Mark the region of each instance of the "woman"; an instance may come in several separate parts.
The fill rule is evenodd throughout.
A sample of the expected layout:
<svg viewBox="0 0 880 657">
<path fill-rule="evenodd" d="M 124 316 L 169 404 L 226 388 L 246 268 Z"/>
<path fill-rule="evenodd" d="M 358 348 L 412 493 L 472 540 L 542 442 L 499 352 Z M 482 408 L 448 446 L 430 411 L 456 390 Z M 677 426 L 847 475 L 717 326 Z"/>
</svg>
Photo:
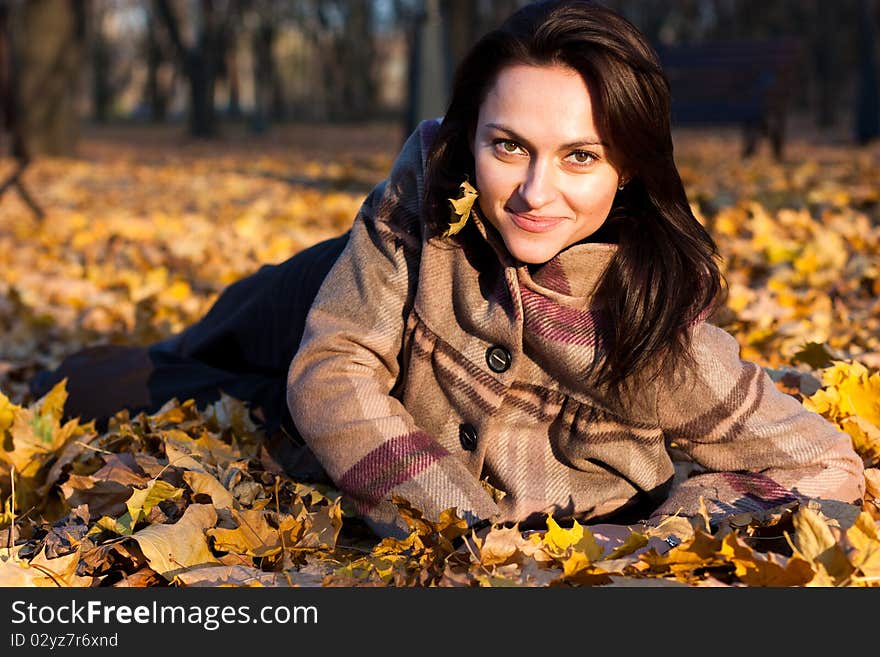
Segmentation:
<svg viewBox="0 0 880 657">
<path fill-rule="evenodd" d="M 423 122 L 407 142 L 387 179 L 368 196 L 347 235 L 271 269 L 282 282 L 275 285 L 264 271 L 223 296 L 202 323 L 150 352 L 167 358 L 162 373 L 195 353 L 181 344 L 198 342 L 222 372 L 199 390 L 240 388 L 242 397 L 263 408 L 277 408 L 280 391 L 265 374 L 290 360 L 285 397 L 294 426 L 322 468 L 378 535 L 404 535 L 407 530 L 393 503 L 399 495 L 432 518 L 452 507 L 474 527 L 496 521 L 543 527 L 548 515 L 588 522 L 627 523 L 676 513 L 696 515 L 704 504 L 713 519 L 812 496 L 858 503 L 865 491 L 862 464 L 846 435 L 778 390 L 759 366 L 739 360 L 736 340 L 707 321 L 722 289 L 715 244 L 692 214 L 673 159 L 668 84 L 647 41 L 627 20 L 591 2 L 562 0 L 529 4 L 476 44 L 458 68 L 444 120 Z M 271 305 L 315 262 L 320 289 L 302 293 L 289 317 Z M 251 312 L 229 319 L 228 310 L 241 297 L 266 308 L 275 321 L 263 321 Z M 674 476 L 676 459 L 690 460 L 696 474 L 683 480 Z M 289 335 L 261 333 L 289 322 Z M 267 344 L 285 345 L 264 357 L 257 351 Z M 158 397 L 183 396 L 171 383 Z"/>
</svg>

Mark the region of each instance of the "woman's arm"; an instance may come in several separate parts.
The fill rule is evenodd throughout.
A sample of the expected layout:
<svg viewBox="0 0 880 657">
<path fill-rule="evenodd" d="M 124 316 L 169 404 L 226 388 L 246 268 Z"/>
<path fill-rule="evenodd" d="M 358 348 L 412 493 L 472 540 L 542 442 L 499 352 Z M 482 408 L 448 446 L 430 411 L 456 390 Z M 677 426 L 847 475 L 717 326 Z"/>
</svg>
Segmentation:
<svg viewBox="0 0 880 657">
<path fill-rule="evenodd" d="M 298 430 L 334 482 L 352 500 L 361 515 L 379 535 L 405 535 L 409 532 L 392 503 L 392 496 L 400 495 L 435 520 L 443 510 L 454 506 L 471 523 L 499 512 L 475 475 L 416 424 L 404 406 L 390 394 L 400 374 L 400 356 L 406 316 L 412 305 L 416 288 L 421 244 L 421 205 L 424 146 L 419 129 L 409 138 L 387 181 L 377 187 L 365 201 L 354 222 L 348 244 L 326 278 L 309 313 L 302 342 L 291 364 L 288 379 L 288 405 Z"/>
<path fill-rule="evenodd" d="M 655 513 L 693 515 L 698 512 L 700 496 L 704 499 L 709 513 L 717 517 L 769 508 L 797 498 L 822 498 L 859 504 L 865 491 L 863 462 L 853 449 L 850 437 L 819 415 L 808 410 L 795 399 L 779 390 L 760 365 L 740 360 L 738 344 L 733 336 L 711 324 L 701 323 L 693 330 L 694 365 L 683 377 L 659 382 L 658 417 L 668 440 L 708 472 L 690 477 L 672 490 L 667 500 Z"/>
</svg>

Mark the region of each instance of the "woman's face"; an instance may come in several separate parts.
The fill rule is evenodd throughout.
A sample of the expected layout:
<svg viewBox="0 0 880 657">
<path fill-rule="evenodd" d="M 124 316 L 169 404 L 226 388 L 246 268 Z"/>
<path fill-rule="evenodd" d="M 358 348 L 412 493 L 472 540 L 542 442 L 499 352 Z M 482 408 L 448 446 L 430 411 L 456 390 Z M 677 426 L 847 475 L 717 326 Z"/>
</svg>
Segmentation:
<svg viewBox="0 0 880 657">
<path fill-rule="evenodd" d="M 620 174 L 610 160 L 609 145 L 601 140 L 595 124 L 589 89 L 581 76 L 573 69 L 559 65 L 538 66 L 517 64 L 503 69 L 480 107 L 473 145 L 479 206 L 483 214 L 500 233 L 512 257 L 529 264 L 544 263 L 569 246 L 586 238 L 600 228 L 608 215 L 621 180 Z"/>
</svg>

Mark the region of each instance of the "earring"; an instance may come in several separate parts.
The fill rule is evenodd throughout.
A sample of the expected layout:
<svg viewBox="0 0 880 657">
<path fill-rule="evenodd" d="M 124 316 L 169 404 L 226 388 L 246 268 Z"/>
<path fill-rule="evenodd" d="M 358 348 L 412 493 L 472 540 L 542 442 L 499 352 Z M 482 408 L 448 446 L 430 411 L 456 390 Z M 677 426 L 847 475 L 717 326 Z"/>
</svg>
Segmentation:
<svg viewBox="0 0 880 657">
<path fill-rule="evenodd" d="M 452 208 L 450 219 L 450 223 L 447 229 L 443 232 L 442 236 L 447 237 L 454 235 L 464 228 L 471 214 L 473 205 L 478 196 L 477 190 L 465 179 L 459 186 L 460 192 L 457 198 L 452 198 L 448 199 Z"/>
<path fill-rule="evenodd" d="M 621 179 L 617 190 L 622 191 L 626 185 L 628 181 L 629 180 L 623 179 Z"/>
</svg>

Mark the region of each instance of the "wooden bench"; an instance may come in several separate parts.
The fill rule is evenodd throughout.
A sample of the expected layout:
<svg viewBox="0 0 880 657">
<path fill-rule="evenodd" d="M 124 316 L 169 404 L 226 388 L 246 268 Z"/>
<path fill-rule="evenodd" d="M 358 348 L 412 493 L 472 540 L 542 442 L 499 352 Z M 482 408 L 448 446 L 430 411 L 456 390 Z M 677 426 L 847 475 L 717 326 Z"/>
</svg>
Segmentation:
<svg viewBox="0 0 880 657">
<path fill-rule="evenodd" d="M 743 130 L 743 157 L 754 155 L 762 136 L 768 139 L 775 157 L 782 160 L 785 141 L 786 120 L 794 93 L 798 69 L 803 63 L 803 48 L 799 39 L 786 37 L 770 40 L 734 40 L 655 46 L 671 87 L 673 127 L 686 126 L 741 125 Z"/>
</svg>

